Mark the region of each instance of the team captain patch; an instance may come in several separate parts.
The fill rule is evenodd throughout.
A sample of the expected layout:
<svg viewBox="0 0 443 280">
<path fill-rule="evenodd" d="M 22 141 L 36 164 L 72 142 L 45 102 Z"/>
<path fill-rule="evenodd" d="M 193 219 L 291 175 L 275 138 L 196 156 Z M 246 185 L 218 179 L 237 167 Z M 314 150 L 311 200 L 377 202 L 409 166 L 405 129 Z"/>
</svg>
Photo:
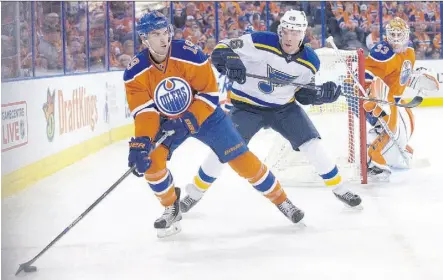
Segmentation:
<svg viewBox="0 0 443 280">
<path fill-rule="evenodd" d="M 183 113 L 187 110 L 191 103 L 192 99 L 192 92 L 190 87 L 188 83 L 184 80 L 180 78 L 176 77 L 169 77 L 164 79 L 159 83 L 155 89 L 154 94 L 154 101 L 159 111 L 167 116 L 171 117 L 179 115 Z"/>
</svg>

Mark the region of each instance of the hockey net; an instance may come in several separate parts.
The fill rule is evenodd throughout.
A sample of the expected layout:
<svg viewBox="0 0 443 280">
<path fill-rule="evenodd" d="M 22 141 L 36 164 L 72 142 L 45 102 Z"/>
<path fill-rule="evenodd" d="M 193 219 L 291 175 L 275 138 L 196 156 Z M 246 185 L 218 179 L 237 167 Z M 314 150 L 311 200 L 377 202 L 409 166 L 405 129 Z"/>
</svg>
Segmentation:
<svg viewBox="0 0 443 280">
<path fill-rule="evenodd" d="M 351 97 L 341 96 L 336 102 L 317 106 L 303 106 L 318 130 L 326 147 L 337 164 L 344 181 L 358 182 L 363 184 L 367 183 L 366 152 L 366 120 L 361 100 Z M 360 90 L 352 78 L 349 69 L 355 74 L 361 84 L 364 85 L 364 54 L 362 49 L 348 51 L 340 50 L 340 56 L 336 55 L 334 50 L 329 48 L 323 48 L 315 50 L 320 60 L 320 69 L 315 76 L 315 82 L 318 86 L 327 81 L 333 81 L 341 86 L 344 94 L 354 96 L 361 94 Z M 265 163 L 270 167 L 284 185 L 299 185 L 317 183 L 322 185 L 322 180 L 313 167 L 301 153 L 293 150 L 289 142 L 276 133 L 275 138 L 268 154 L 265 159 Z"/>
</svg>

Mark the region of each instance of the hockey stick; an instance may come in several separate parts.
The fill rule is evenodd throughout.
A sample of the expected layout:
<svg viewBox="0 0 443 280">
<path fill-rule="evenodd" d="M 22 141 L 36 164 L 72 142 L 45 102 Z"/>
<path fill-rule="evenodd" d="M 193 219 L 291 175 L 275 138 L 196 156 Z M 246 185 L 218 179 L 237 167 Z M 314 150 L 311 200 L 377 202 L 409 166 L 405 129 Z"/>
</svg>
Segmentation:
<svg viewBox="0 0 443 280">
<path fill-rule="evenodd" d="M 405 155 L 405 151 L 404 151 L 396 140 L 395 137 L 394 133 L 392 132 L 383 118 L 378 118 L 379 121 L 385 131 L 398 149 L 406 165 L 409 165 L 409 158 Z M 366 92 L 353 72 L 349 67 L 347 63 L 345 63 L 347 69 L 355 83 L 359 88 L 362 93 L 366 96 Z M 344 62 L 339 54 L 339 50 L 335 44 L 332 36 L 331 36 L 326 39 L 326 42 L 330 44 L 334 50 L 336 57 L 337 57 L 342 61 L 340 62 Z M 419 103 L 415 106 L 417 106 L 423 101 L 422 97 L 417 95 L 408 104 L 409 104 L 414 103 L 412 102 Z M 412 107 L 405 107 L 407 108 L 414 108 Z M 405 106 L 398 106 L 400 107 L 404 107 Z M 403 104 L 403 105 L 407 105 L 407 104 Z"/>
<path fill-rule="evenodd" d="M 78 217 L 66 228 L 53 240 L 40 252 L 32 259 L 24 263 L 20 264 L 20 265 L 15 275 L 18 275 L 22 271 L 27 273 L 36 271 L 37 267 L 32 265 L 35 261 L 49 249 L 82 219 L 97 205 L 109 194 L 126 178 L 136 169 L 135 165 L 129 169 L 105 192 L 90 206 Z M 160 139 L 155 143 L 154 147 L 149 154 L 151 154 L 166 138 L 174 133 L 173 131 L 166 131 Z"/>
<path fill-rule="evenodd" d="M 342 93 L 341 95 L 345 97 L 354 98 L 363 100 L 368 101 L 394 106 L 406 108 L 413 108 L 421 104 L 424 99 L 420 96 L 416 96 L 409 102 L 404 104 L 400 103 L 396 103 L 383 100 L 360 96 L 350 94 Z M 290 81 L 286 81 L 274 78 L 271 78 L 263 76 L 250 73 L 246 73 L 246 76 L 249 77 L 258 79 L 270 82 L 276 84 L 289 85 L 296 86 L 313 90 L 321 91 L 321 87 L 310 84 L 302 84 Z M 359 83 L 357 84 L 362 86 Z"/>
</svg>

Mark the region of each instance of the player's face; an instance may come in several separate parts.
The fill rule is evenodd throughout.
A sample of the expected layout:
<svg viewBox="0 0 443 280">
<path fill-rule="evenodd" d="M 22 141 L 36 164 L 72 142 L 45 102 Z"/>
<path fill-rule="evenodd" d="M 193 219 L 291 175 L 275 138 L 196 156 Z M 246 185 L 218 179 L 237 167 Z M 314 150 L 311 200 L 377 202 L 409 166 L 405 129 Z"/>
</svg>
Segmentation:
<svg viewBox="0 0 443 280">
<path fill-rule="evenodd" d="M 388 42 L 389 42 L 396 53 L 401 52 L 402 52 L 406 49 L 407 41 L 408 43 L 407 38 L 408 39 L 406 34 L 403 30 L 399 29 L 393 29 L 388 31 Z"/>
<path fill-rule="evenodd" d="M 293 54 L 299 50 L 299 46 L 304 37 L 304 32 L 300 30 L 291 30 L 283 28 L 282 27 L 281 36 L 281 45 L 284 52 L 288 54 Z"/>
<path fill-rule="evenodd" d="M 166 56 L 168 52 L 169 48 L 170 40 L 170 33 L 167 27 L 162 29 L 156 30 L 149 33 L 148 38 L 148 40 L 150 47 L 153 51 L 155 53 L 162 56 Z"/>
</svg>

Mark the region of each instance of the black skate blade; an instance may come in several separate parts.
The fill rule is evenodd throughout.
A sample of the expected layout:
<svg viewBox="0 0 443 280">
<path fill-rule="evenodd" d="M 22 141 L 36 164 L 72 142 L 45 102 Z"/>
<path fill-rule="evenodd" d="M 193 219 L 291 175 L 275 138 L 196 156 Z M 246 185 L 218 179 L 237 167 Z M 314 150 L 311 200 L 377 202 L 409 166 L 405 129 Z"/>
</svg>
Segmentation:
<svg viewBox="0 0 443 280">
<path fill-rule="evenodd" d="M 360 204 L 356 206 L 352 206 L 345 203 L 343 203 L 346 207 L 347 208 L 358 211 L 360 211 L 364 209 L 362 205 Z"/>
<path fill-rule="evenodd" d="M 181 233 L 181 227 L 180 222 L 176 221 L 178 222 L 173 223 L 169 228 L 159 229 L 157 229 L 157 237 L 161 239 L 164 238 L 165 238 L 178 234 L 180 231 Z"/>
<path fill-rule="evenodd" d="M 351 209 L 356 211 L 360 211 L 364 209 L 361 203 L 359 205 L 353 206 L 350 205 L 342 201 L 342 203 L 347 207 L 345 208 Z"/>
<path fill-rule="evenodd" d="M 24 271 L 26 273 L 30 273 L 35 272 L 37 271 L 37 267 L 35 266 L 31 266 L 28 261 L 27 263 L 20 264 L 18 269 L 16 273 L 15 272 L 16 277 L 21 271 Z"/>
</svg>

